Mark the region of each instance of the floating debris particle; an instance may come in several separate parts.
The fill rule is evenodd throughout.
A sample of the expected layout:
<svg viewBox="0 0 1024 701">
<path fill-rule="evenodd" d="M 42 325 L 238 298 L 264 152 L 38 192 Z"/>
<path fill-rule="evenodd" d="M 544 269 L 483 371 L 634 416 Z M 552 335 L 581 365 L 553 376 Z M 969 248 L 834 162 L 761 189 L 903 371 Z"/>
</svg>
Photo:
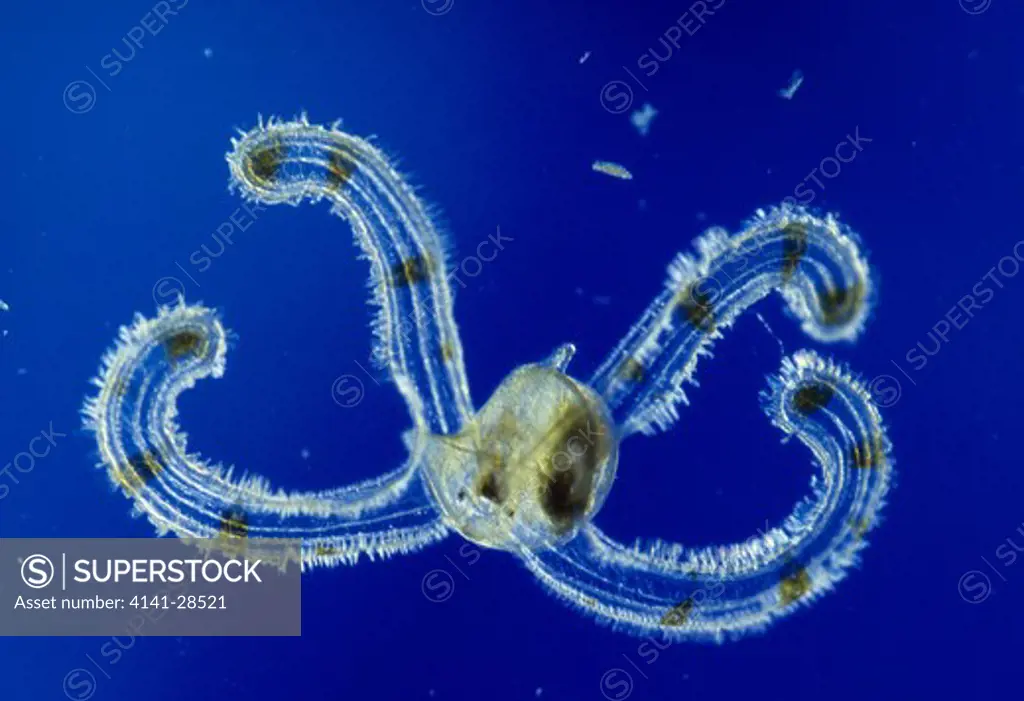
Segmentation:
<svg viewBox="0 0 1024 701">
<path fill-rule="evenodd" d="M 591 302 L 596 305 L 607 305 L 611 304 L 611 297 L 606 295 L 589 295 Z M 575 287 L 575 294 L 580 297 L 587 296 L 582 287 Z"/>
<path fill-rule="evenodd" d="M 592 165 L 592 171 L 603 173 L 613 177 L 625 180 L 631 180 L 634 176 L 623 166 L 614 162 L 597 160 Z"/>
<path fill-rule="evenodd" d="M 8 311 L 10 308 L 8 304 L 4 300 L 0 299 L 0 311 Z"/>
<path fill-rule="evenodd" d="M 303 460 L 308 460 L 311 454 L 309 449 L 305 447 L 300 450 L 300 455 Z"/>
<path fill-rule="evenodd" d="M 204 56 L 208 59 L 213 57 L 213 52 L 212 48 L 208 47 L 204 48 L 203 52 Z"/>
<path fill-rule="evenodd" d="M 592 52 L 588 50 L 579 58 L 578 63 L 582 65 L 582 64 L 588 60 L 591 55 Z"/>
<path fill-rule="evenodd" d="M 630 120 L 641 136 L 646 136 L 649 131 L 651 123 L 659 112 L 649 103 L 644 103 L 641 109 L 635 110 L 631 115 Z"/>
<path fill-rule="evenodd" d="M 27 368 L 21 367 L 17 369 L 17 375 L 22 376 L 26 375 L 28 372 Z"/>
<path fill-rule="evenodd" d="M 792 99 L 798 89 L 801 85 L 804 79 L 804 76 L 801 70 L 797 69 L 792 73 L 788 86 L 777 91 L 779 96 L 785 99 Z"/>
</svg>

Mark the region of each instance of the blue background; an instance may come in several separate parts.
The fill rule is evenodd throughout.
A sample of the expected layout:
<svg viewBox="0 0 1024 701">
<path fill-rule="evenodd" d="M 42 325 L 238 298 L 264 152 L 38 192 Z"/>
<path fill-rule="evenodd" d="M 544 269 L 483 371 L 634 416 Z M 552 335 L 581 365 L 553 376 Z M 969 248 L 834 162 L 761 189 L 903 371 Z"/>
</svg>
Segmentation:
<svg viewBox="0 0 1024 701">
<path fill-rule="evenodd" d="M 77 414 L 101 355 L 134 312 L 154 312 L 153 284 L 169 275 L 181 279 L 188 299 L 217 306 L 238 336 L 224 380 L 206 383 L 182 398 L 183 421 L 200 451 L 296 487 L 327 487 L 397 467 L 407 418 L 399 397 L 370 369 L 364 263 L 355 259 L 348 229 L 321 206 L 269 210 L 200 274 L 187 261 L 241 203 L 227 191 L 224 155 L 235 127 L 251 128 L 259 113 L 335 120 L 357 135 L 377 134 L 446 223 L 458 261 L 498 228 L 513 241 L 458 293 L 456 306 L 474 399 L 479 407 L 507 371 L 572 340 L 580 349 L 570 371 L 585 379 L 662 286 L 666 264 L 709 224 L 735 228 L 758 207 L 781 201 L 853 130 L 872 140 L 810 204 L 840 215 L 863 235 L 879 280 L 879 305 L 859 343 L 827 349 L 869 378 L 890 374 L 901 395 L 887 410 L 899 480 L 861 566 L 831 594 L 759 635 L 722 645 L 674 644 L 650 661 L 637 655 L 642 641 L 597 625 L 549 597 L 513 557 L 470 549 L 456 536 L 414 555 L 311 574 L 304 579 L 302 639 L 123 639 L 119 657 L 101 655 L 106 639 L 0 639 L 0 699 L 64 699 L 63 680 L 76 667 L 91 671 L 96 686 L 69 690 L 70 698 L 123 699 L 527 699 L 602 699 L 601 676 L 618 667 L 633 675 L 633 699 L 746 698 L 970 698 L 1019 696 L 1024 562 L 1006 566 L 993 553 L 1024 521 L 1020 404 L 1024 275 L 997 276 L 1004 286 L 917 371 L 904 358 L 958 301 L 1024 237 L 1019 198 L 1024 181 L 1022 5 L 1004 0 L 973 16 L 955 0 L 788 2 L 729 0 L 648 77 L 636 65 L 687 8 L 686 2 L 456 2 L 444 15 L 430 14 L 415 0 L 190 1 L 111 78 L 101 62 L 154 5 L 147 0 L 102 3 L 41 2 L 7 7 L 0 48 L 4 60 L 0 296 L 12 305 L 0 321 L 0 455 L 6 463 L 47 426 L 67 434 L 0 502 L 0 536 L 148 536 L 149 526 L 128 516 L 128 502 L 110 490 Z M 783 518 L 808 488 L 809 459 L 799 446 L 783 444 L 758 409 L 757 392 L 779 364 L 778 344 L 751 311 L 698 369 L 701 387 L 671 433 L 624 443 L 617 484 L 598 522 L 617 537 L 662 536 L 692 545 L 739 540 Z M 646 138 L 599 102 L 602 85 L 621 79 L 660 111 Z M 757 308 L 789 352 L 808 345 L 772 298 Z M 363 377 L 366 397 L 348 410 L 332 401 L 331 385 L 343 373 Z M 421 592 L 423 577 L 444 568 L 456 585 L 450 600 L 432 604 Z M 92 82 L 96 100 L 84 114 L 67 109 L 61 93 L 77 79 Z M 628 183 L 590 172 L 595 158 L 621 162 L 635 174 Z M 990 578 L 986 601 L 957 587 L 971 569 Z M 807 78 L 791 102 L 775 95 L 798 67 Z"/>
</svg>

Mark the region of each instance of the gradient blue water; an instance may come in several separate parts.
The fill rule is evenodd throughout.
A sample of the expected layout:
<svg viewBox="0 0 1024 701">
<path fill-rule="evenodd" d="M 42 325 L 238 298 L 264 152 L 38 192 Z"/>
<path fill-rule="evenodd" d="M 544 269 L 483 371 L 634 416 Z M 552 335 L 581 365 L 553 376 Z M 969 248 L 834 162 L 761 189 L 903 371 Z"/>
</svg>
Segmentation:
<svg viewBox="0 0 1024 701">
<path fill-rule="evenodd" d="M 1000 277 L 988 302 L 918 371 L 905 358 L 945 314 L 1024 237 L 1019 204 L 1023 179 L 1021 6 L 1004 0 L 973 16 L 954 1 L 727 3 L 648 78 L 635 63 L 686 10 L 686 2 L 467 2 L 434 17 L 417 1 L 189 2 L 111 78 L 100 63 L 154 4 L 121 0 L 104 3 L 43 3 L 6 8 L 0 47 L 4 61 L 0 296 L 12 306 L 0 319 L 0 455 L 13 456 L 48 425 L 67 435 L 0 502 L 0 536 L 148 536 L 96 469 L 90 438 L 78 431 L 78 408 L 101 354 L 135 311 L 153 312 L 153 285 L 166 275 L 182 279 L 188 299 L 218 306 L 238 336 L 224 380 L 200 387 L 183 401 L 183 417 L 198 449 L 296 486 L 327 486 L 397 466 L 405 411 L 393 390 L 361 374 L 369 349 L 363 263 L 355 260 L 348 230 L 319 207 L 268 211 L 200 274 L 188 259 L 236 209 L 222 156 L 235 127 L 251 128 L 258 113 L 343 120 L 357 134 L 377 134 L 448 223 L 458 259 L 498 228 L 514 240 L 458 293 L 456 305 L 475 400 L 479 405 L 507 371 L 571 340 L 581 348 L 572 370 L 586 377 L 660 287 L 667 262 L 710 222 L 734 227 L 757 207 L 781 200 L 854 129 L 871 140 L 813 200 L 860 229 L 880 277 L 880 303 L 865 337 L 855 346 L 830 349 L 868 377 L 893 375 L 903 394 L 886 412 L 898 462 L 899 482 L 860 568 L 831 595 L 764 634 L 724 646 L 674 645 L 652 657 L 636 640 L 595 625 L 547 596 L 511 556 L 463 548 L 457 537 L 413 556 L 314 574 L 304 580 L 302 639 L 124 639 L 116 660 L 108 638 L 0 640 L 0 699 L 62 699 L 65 674 L 78 667 L 92 671 L 95 699 L 430 699 L 526 699 L 602 699 L 601 677 L 615 667 L 632 674 L 632 698 L 980 698 L 1018 695 L 1024 565 L 998 559 L 996 550 L 1024 520 L 1024 480 L 1019 469 L 1023 275 Z M 756 393 L 778 362 L 778 343 L 749 315 L 700 370 L 701 387 L 673 433 L 624 444 L 618 483 L 599 522 L 616 536 L 658 535 L 696 544 L 740 539 L 783 516 L 807 488 L 809 462 L 797 447 L 783 446 L 757 409 Z M 599 104 L 600 89 L 622 79 L 660 111 L 646 139 Z M 84 115 L 66 110 L 61 92 L 92 69 L 108 83 Z M 349 410 L 332 402 L 331 382 L 346 372 L 365 378 L 366 398 Z M 790 352 L 806 344 L 772 299 L 758 308 Z M 444 604 L 426 601 L 419 586 L 433 568 L 449 571 L 457 588 Z M 985 573 L 992 586 L 986 601 L 966 602 L 957 584 L 972 569 Z M 629 183 L 591 173 L 592 159 L 618 160 L 636 174 Z M 796 67 L 807 77 L 792 102 L 775 96 Z M 647 91 L 624 73 L 631 65 Z"/>
</svg>

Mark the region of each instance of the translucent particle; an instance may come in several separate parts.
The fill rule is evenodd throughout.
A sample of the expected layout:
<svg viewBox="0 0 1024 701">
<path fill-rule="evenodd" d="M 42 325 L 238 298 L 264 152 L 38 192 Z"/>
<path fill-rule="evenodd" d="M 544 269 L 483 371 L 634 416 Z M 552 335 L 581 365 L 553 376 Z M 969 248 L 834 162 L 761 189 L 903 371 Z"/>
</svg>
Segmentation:
<svg viewBox="0 0 1024 701">
<path fill-rule="evenodd" d="M 0 311 L 8 311 L 10 308 L 8 304 L 4 300 L 0 299 Z"/>
<path fill-rule="evenodd" d="M 364 139 L 301 119 L 266 122 L 235 139 L 227 157 L 234 191 L 261 205 L 328 201 L 335 216 L 348 222 L 369 268 L 374 348 L 406 404 L 412 426 L 401 435 L 410 458 L 372 479 L 318 491 L 298 491 L 272 483 L 253 470 L 212 464 L 188 446 L 177 398 L 201 381 L 223 377 L 230 337 L 215 309 L 180 302 L 122 328 L 104 359 L 82 412 L 111 483 L 163 534 L 206 539 L 219 547 L 259 554 L 271 538 L 302 539 L 301 552 L 277 556 L 310 569 L 414 552 L 454 532 L 473 543 L 514 554 L 548 591 L 588 615 L 637 635 L 721 641 L 763 628 L 833 590 L 860 558 L 867 532 L 878 522 L 892 476 L 890 444 L 871 391 L 845 366 L 805 349 L 786 356 L 761 393 L 762 412 L 784 437 L 804 446 L 816 473 L 788 517 L 736 543 L 693 547 L 661 539 L 617 541 L 594 523 L 618 476 L 620 441 L 671 429 L 688 403 L 699 363 L 713 357 L 713 345 L 755 304 L 766 297 L 781 298 L 805 334 L 820 342 L 855 341 L 865 326 L 875 294 L 858 235 L 830 215 L 821 216 L 789 203 L 757 212 L 736 231 L 711 226 L 669 264 L 665 282 L 648 307 L 588 380 L 567 374 L 576 347 L 561 345 L 547 358 L 514 368 L 478 409 L 471 399 L 447 275 L 444 242 L 427 208 L 385 155 Z M 710 439 L 694 444 L 683 460 L 703 460 L 717 445 Z M 744 440 L 747 426 L 725 422 L 723 440 Z M 594 169 L 620 178 L 623 167 L 598 161 Z M 630 465 L 633 479 L 644 478 L 642 467 Z"/>
<path fill-rule="evenodd" d="M 633 125 L 642 137 L 648 134 L 653 119 L 657 116 L 658 112 L 650 103 L 645 103 L 641 108 L 632 112 L 630 119 Z"/>
<path fill-rule="evenodd" d="M 801 70 L 797 69 L 791 75 L 788 85 L 777 92 L 779 96 L 785 99 L 792 99 L 804 80 L 804 76 Z"/>
<path fill-rule="evenodd" d="M 593 171 L 601 173 L 620 179 L 626 180 L 630 180 L 634 177 L 625 167 L 615 162 L 598 160 L 593 162 L 592 167 Z"/>
<path fill-rule="evenodd" d="M 209 59 L 213 57 L 213 52 L 212 48 L 208 47 L 206 47 L 203 51 L 204 56 Z"/>
<path fill-rule="evenodd" d="M 591 55 L 592 52 L 588 50 L 578 59 L 578 63 L 582 65 L 584 63 L 588 60 Z"/>
</svg>

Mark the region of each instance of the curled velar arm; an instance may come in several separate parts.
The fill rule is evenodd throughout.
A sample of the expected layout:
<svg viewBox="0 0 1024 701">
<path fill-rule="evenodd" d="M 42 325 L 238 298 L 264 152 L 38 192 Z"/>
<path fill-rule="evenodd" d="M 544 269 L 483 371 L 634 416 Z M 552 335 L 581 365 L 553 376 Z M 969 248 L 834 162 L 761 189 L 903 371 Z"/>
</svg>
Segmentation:
<svg viewBox="0 0 1024 701">
<path fill-rule="evenodd" d="M 862 536 L 875 525 L 891 480 L 890 446 L 877 410 L 864 386 L 845 369 L 806 350 L 784 360 L 781 372 L 769 380 L 769 389 L 761 395 L 764 412 L 787 437 L 794 436 L 810 450 L 820 474 L 811 479 L 812 496 L 801 501 L 780 526 L 742 543 L 697 549 L 659 540 L 639 541 L 631 548 L 618 543 L 590 523 L 566 547 L 525 550 L 521 553 L 530 568 L 551 591 L 605 622 L 639 633 L 660 632 L 669 637 L 723 640 L 727 635 L 757 630 L 830 589 L 857 560 L 857 552 L 866 544 Z"/>
<path fill-rule="evenodd" d="M 326 199 L 333 205 L 331 211 L 349 222 L 363 255 L 370 263 L 371 302 L 378 308 L 374 326 L 376 353 L 385 363 L 418 428 L 438 434 L 456 433 L 473 412 L 464 368 L 462 347 L 452 313 L 453 301 L 447 278 L 444 243 L 424 206 L 385 156 L 369 142 L 334 128 L 311 125 L 304 116 L 292 122 L 271 120 L 233 140 L 233 151 L 227 155 L 233 185 L 246 199 L 265 204 L 289 204 Z"/>
<path fill-rule="evenodd" d="M 413 427 L 405 436 L 410 455 L 404 467 L 361 483 L 319 492 L 298 493 L 272 488 L 266 479 L 213 465 L 187 450 L 186 435 L 177 428 L 177 397 L 200 379 L 223 375 L 227 347 L 224 328 L 212 309 L 184 304 L 161 309 L 155 319 L 137 316 L 132 326 L 122 329 L 116 346 L 107 353 L 95 382 L 100 391 L 84 405 L 85 425 L 95 432 L 101 461 L 112 481 L 134 499 L 137 513 L 146 514 L 159 531 L 186 537 L 243 536 L 302 539 L 304 566 L 356 561 L 359 555 L 387 555 L 418 548 L 443 536 L 448 531 L 419 471 L 427 434 L 444 435 L 459 431 L 472 412 L 458 332 L 454 322 L 442 240 L 422 204 L 383 154 L 369 143 L 332 127 L 313 126 L 303 117 L 290 123 L 271 120 L 234 139 L 228 158 L 232 186 L 248 200 L 268 204 L 329 200 L 332 212 L 348 221 L 370 269 L 371 301 L 378 307 L 374 325 L 377 356 L 382 359 L 407 405 Z"/>
<path fill-rule="evenodd" d="M 748 307 L 774 291 L 779 291 L 806 334 L 819 341 L 854 340 L 863 328 L 869 311 L 872 293 L 868 267 L 858 248 L 856 236 L 830 215 L 821 219 L 802 208 L 785 206 L 759 212 L 735 236 L 719 228 L 711 228 L 696 241 L 697 255 L 680 254 L 670 266 L 666 287 L 589 381 L 608 404 L 624 436 L 636 432 L 650 433 L 669 427 L 678 417 L 677 404 L 687 402 L 684 384 L 696 384 L 693 377 L 699 356 L 711 356 L 710 346 Z"/>
<path fill-rule="evenodd" d="M 102 463 L 114 485 L 135 501 L 135 513 L 147 516 L 160 533 L 170 532 L 180 537 L 213 538 L 218 536 L 303 539 L 303 565 L 355 562 L 359 555 L 383 556 L 417 549 L 444 536 L 447 532 L 411 461 L 406 466 L 369 481 L 320 492 L 288 492 L 273 488 L 265 478 L 235 473 L 187 451 L 187 435 L 177 427 L 177 397 L 201 379 L 222 377 L 225 368 L 226 332 L 212 309 L 183 305 L 161 309 L 156 319 L 137 317 L 132 327 L 123 327 L 116 347 L 105 355 L 99 376 L 94 381 L 100 392 L 87 400 L 84 410 L 86 426 L 94 431 Z"/>
</svg>

